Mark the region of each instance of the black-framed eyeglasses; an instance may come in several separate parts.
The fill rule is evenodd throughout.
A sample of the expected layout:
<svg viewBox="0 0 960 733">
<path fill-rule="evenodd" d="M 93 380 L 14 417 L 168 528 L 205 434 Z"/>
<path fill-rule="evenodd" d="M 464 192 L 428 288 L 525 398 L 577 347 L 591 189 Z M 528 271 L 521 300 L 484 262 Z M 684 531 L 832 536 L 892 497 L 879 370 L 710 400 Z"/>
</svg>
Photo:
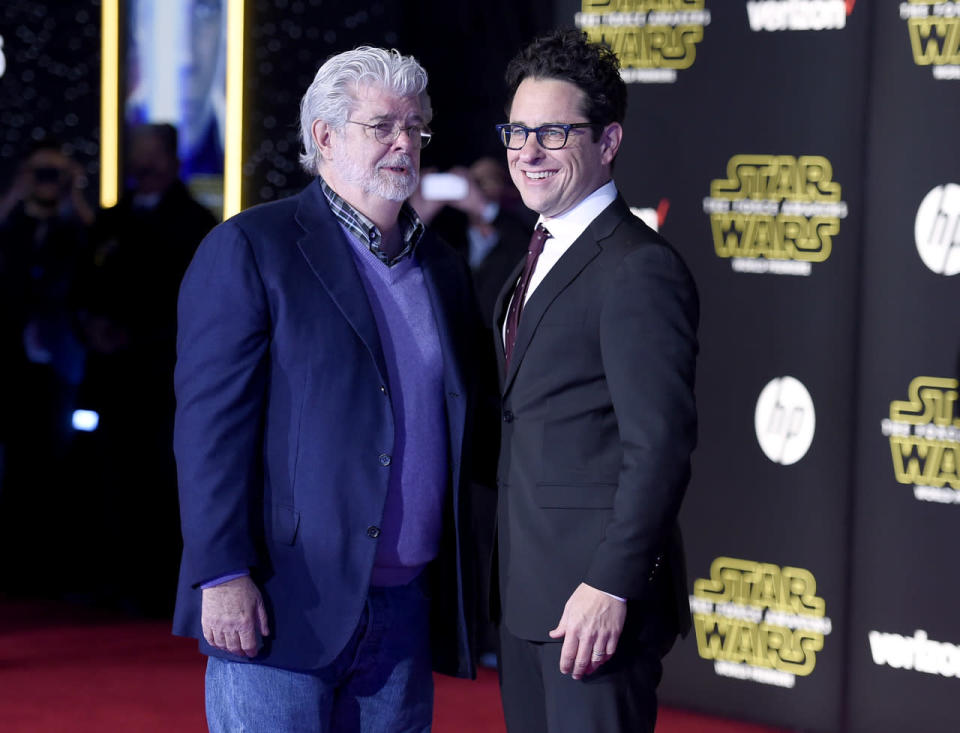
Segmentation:
<svg viewBox="0 0 960 733">
<path fill-rule="evenodd" d="M 509 149 L 519 150 L 525 145 L 529 133 L 535 133 L 538 144 L 547 149 L 559 149 L 565 147 L 571 129 L 591 127 L 595 127 L 596 123 L 585 122 L 587 123 L 559 123 L 547 124 L 534 128 L 515 123 L 496 124 L 496 129 L 504 146 Z"/>
<path fill-rule="evenodd" d="M 350 120 L 346 122 L 363 126 L 374 131 L 375 139 L 382 144 L 390 145 L 399 137 L 400 132 L 405 132 L 413 143 L 422 148 L 426 147 L 432 138 L 432 132 L 424 125 L 416 124 L 404 126 L 392 121 L 385 121 L 373 124 Z"/>
</svg>

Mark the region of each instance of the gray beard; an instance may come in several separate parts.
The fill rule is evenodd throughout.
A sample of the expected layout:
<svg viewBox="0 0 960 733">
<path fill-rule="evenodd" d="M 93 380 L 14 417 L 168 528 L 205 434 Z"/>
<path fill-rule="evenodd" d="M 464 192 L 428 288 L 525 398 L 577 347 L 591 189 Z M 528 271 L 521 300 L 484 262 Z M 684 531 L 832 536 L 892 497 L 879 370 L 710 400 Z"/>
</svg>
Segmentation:
<svg viewBox="0 0 960 733">
<path fill-rule="evenodd" d="M 397 159 L 379 164 L 376 171 L 372 174 L 361 176 L 361 186 L 365 193 L 378 196 L 387 200 L 398 202 L 404 201 L 416 190 L 418 183 L 418 176 L 413 167 L 411 157 L 401 154 Z M 392 165 L 402 165 L 408 169 L 408 173 L 400 179 L 393 173 L 387 173 L 379 170 Z"/>
<path fill-rule="evenodd" d="M 418 173 L 414 170 L 413 161 L 409 155 L 399 152 L 396 156 L 378 162 L 377 169 L 372 172 L 357 164 L 349 155 L 345 156 L 342 165 L 341 174 L 345 180 L 358 185 L 365 194 L 372 195 L 391 201 L 400 202 L 405 201 L 417 188 L 419 181 Z M 392 173 L 387 173 L 380 169 L 393 166 L 402 166 L 407 168 L 408 172 L 405 176 L 399 177 Z"/>
</svg>

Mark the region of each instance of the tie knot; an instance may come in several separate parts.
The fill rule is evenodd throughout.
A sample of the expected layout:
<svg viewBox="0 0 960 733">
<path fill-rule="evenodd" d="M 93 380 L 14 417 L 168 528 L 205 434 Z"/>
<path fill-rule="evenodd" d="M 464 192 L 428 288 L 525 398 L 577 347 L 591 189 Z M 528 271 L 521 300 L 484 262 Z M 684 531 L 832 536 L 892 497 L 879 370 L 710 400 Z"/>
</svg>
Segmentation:
<svg viewBox="0 0 960 733">
<path fill-rule="evenodd" d="M 552 236 L 548 230 L 544 227 L 542 223 L 538 223 L 535 229 L 529 245 L 529 254 L 537 257 L 542 253 L 544 246 L 546 240 Z"/>
</svg>

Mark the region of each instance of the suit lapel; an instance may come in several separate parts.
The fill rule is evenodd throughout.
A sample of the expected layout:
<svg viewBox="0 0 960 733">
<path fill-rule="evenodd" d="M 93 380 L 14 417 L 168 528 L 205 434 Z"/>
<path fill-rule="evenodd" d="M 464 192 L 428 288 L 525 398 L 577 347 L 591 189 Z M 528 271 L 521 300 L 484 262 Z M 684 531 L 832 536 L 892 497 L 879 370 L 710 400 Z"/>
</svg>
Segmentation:
<svg viewBox="0 0 960 733">
<path fill-rule="evenodd" d="M 530 296 L 522 310 L 513 352 L 504 383 L 504 395 L 509 390 L 535 331 L 546 310 L 553 301 L 577 276 L 587 264 L 599 254 L 599 248 L 588 228 L 565 252 Z"/>
<path fill-rule="evenodd" d="M 447 426 L 449 438 L 451 475 L 453 488 L 459 487 L 461 456 L 466 419 L 467 398 L 466 385 L 461 369 L 464 360 L 465 348 L 464 339 L 471 335 L 464 332 L 465 321 L 462 311 L 461 299 L 452 286 L 463 279 L 454 269 L 453 261 L 437 252 L 438 244 L 428 232 L 417 246 L 416 256 L 422 272 L 436 323 L 443 360 L 444 384 L 444 395 L 447 412 Z M 459 517 L 459 492 L 453 491 L 454 507 Z"/>
<path fill-rule="evenodd" d="M 624 217 L 630 214 L 625 202 L 619 197 L 599 214 L 565 252 L 530 296 L 523 308 L 509 369 L 503 377 L 502 390 L 504 395 L 509 391 L 528 347 L 539 323 L 549 306 L 560 294 L 601 251 L 599 242 L 609 236 Z M 498 299 L 497 318 L 502 323 L 503 309 L 507 304 L 520 271 L 518 268 L 517 275 L 508 282 Z M 498 364 L 503 373 L 504 355 L 503 344 L 498 331 L 498 339 L 500 343 Z"/>
<path fill-rule="evenodd" d="M 505 360 L 505 354 L 503 338 L 503 326 L 511 296 L 515 289 L 525 263 L 525 256 L 519 262 L 505 282 L 500 291 L 495 302 L 494 311 L 493 332 L 494 338 L 499 380 L 501 388 L 504 388 L 505 378 L 504 370 Z"/>
<path fill-rule="evenodd" d="M 313 271 L 371 354 L 383 382 L 387 383 L 387 371 L 376 322 L 352 254 L 343 232 L 330 210 L 319 184 L 316 178 L 301 194 L 296 216 L 297 221 L 305 231 L 297 245 Z"/>
<path fill-rule="evenodd" d="M 423 241 L 417 247 L 417 259 L 422 271 L 436 322 L 444 361 L 444 374 L 447 391 L 463 395 L 465 388 L 465 382 L 459 366 L 461 362 L 459 355 L 463 352 L 462 341 L 465 336 L 457 326 L 461 324 L 461 320 L 451 321 L 451 314 L 459 314 L 462 308 L 459 301 L 459 295 L 451 289 L 451 285 L 462 280 L 453 269 L 453 263 L 445 258 L 435 256 L 436 243 L 430 234 L 426 234 Z"/>
</svg>

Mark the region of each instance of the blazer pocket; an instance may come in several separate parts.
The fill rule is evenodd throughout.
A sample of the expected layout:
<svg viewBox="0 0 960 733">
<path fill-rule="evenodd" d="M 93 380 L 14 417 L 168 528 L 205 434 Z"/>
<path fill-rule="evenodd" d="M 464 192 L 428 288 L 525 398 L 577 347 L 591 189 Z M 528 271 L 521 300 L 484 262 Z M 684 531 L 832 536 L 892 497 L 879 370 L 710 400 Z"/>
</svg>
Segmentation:
<svg viewBox="0 0 960 733">
<path fill-rule="evenodd" d="M 618 485 L 605 483 L 581 484 L 562 484 L 538 483 L 535 487 L 534 498 L 538 506 L 542 508 L 566 508 L 609 509 L 613 507 L 614 499 Z"/>
<path fill-rule="evenodd" d="M 622 455 L 614 416 L 593 412 L 575 419 L 553 420 L 544 423 L 540 451 L 541 467 L 537 483 L 571 486 L 613 484 L 618 483 L 622 460 Z"/>
<path fill-rule="evenodd" d="M 273 510 L 272 523 L 273 537 L 274 541 L 280 544 L 293 545 L 296 539 L 298 531 L 300 519 L 300 514 L 294 507 L 286 505 L 274 505 Z"/>
</svg>

